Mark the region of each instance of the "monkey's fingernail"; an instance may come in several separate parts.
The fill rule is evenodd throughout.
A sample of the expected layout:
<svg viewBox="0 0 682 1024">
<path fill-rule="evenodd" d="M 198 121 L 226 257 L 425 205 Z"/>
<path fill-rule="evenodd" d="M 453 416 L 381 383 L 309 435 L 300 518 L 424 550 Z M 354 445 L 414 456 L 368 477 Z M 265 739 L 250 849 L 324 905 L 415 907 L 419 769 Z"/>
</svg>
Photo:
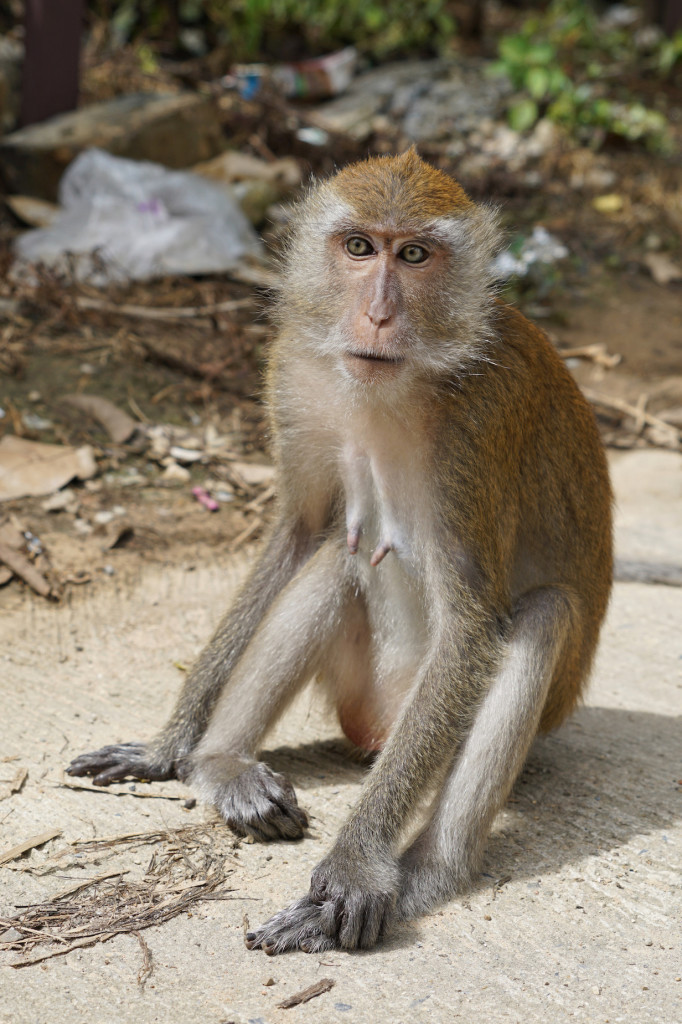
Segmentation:
<svg viewBox="0 0 682 1024">
<path fill-rule="evenodd" d="M 256 933 L 251 932 L 247 932 L 245 937 L 247 941 L 254 941 L 256 938 Z"/>
</svg>

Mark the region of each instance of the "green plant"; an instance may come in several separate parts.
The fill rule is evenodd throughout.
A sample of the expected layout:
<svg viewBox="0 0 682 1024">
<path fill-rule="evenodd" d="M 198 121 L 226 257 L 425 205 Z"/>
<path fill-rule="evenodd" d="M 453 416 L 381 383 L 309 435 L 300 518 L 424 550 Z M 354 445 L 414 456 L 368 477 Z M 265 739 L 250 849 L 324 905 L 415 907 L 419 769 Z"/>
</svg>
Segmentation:
<svg viewBox="0 0 682 1024">
<path fill-rule="evenodd" d="M 668 127 L 664 115 L 623 93 L 617 83 L 625 70 L 633 67 L 641 57 L 636 50 L 631 27 L 602 26 L 593 6 L 586 0 L 551 0 L 546 10 L 527 19 L 518 33 L 503 37 L 498 44 L 498 60 L 492 67 L 493 73 L 506 75 L 516 91 L 507 111 L 509 125 L 520 132 L 531 128 L 542 115 L 561 124 L 582 141 L 598 147 L 608 135 L 616 135 L 630 142 L 642 143 L 652 149 L 665 151 L 671 145 Z M 659 73 L 667 73 L 682 56 L 682 32 L 660 47 L 655 63 Z"/>
<path fill-rule="evenodd" d="M 163 37 L 187 25 L 203 30 L 210 45 L 225 45 L 232 61 L 274 60 L 305 55 L 316 56 L 353 43 L 364 54 L 377 59 L 414 53 L 431 54 L 445 52 L 456 36 L 456 23 L 451 12 L 452 0 L 369 0 L 180 0 L 174 3 L 169 0 L 93 0 L 92 6 L 96 13 L 110 22 L 117 41 L 122 42 L 141 36 L 146 39 Z"/>
</svg>

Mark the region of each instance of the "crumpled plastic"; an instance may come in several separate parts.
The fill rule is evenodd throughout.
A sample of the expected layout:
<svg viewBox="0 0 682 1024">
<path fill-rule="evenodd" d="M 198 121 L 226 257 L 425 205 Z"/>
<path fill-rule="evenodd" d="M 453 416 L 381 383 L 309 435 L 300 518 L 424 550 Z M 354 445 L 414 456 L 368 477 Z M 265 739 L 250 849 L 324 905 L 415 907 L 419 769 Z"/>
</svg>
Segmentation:
<svg viewBox="0 0 682 1024">
<path fill-rule="evenodd" d="M 14 245 L 18 263 L 13 274 L 27 270 L 26 264 L 42 264 L 99 286 L 135 279 L 141 280 L 170 275 L 193 275 L 220 272 L 235 267 L 245 256 L 261 254 L 260 240 L 229 190 L 190 172 L 172 171 L 156 163 L 120 158 L 95 148 L 83 151 L 67 168 L 59 185 L 60 212 L 49 227 L 25 232 Z"/>
<path fill-rule="evenodd" d="M 512 276 L 525 277 L 530 267 L 537 263 L 545 265 L 550 265 L 568 256 L 570 251 L 541 225 L 536 225 L 533 229 L 531 236 L 525 239 L 519 251 L 516 255 L 509 251 L 505 251 L 497 255 L 490 266 L 494 279 L 505 280 Z"/>
</svg>

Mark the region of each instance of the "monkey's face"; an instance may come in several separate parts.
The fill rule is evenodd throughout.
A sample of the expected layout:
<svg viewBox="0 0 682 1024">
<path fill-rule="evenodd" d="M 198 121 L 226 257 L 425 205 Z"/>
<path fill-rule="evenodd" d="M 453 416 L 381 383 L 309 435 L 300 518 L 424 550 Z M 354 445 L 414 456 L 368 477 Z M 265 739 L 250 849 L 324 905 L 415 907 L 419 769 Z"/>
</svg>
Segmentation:
<svg viewBox="0 0 682 1024">
<path fill-rule="evenodd" d="M 414 356 L 415 339 L 437 332 L 437 317 L 442 314 L 442 305 L 434 307 L 436 292 L 445 272 L 449 254 L 441 242 L 423 233 L 413 234 L 382 230 L 365 230 L 353 226 L 329 237 L 329 267 L 336 291 L 343 300 L 336 332 L 343 369 L 356 380 L 370 382 L 392 379 L 401 374 Z M 425 331 L 424 318 L 427 308 L 432 312 L 426 317 L 430 329 Z"/>
<path fill-rule="evenodd" d="M 490 258 L 498 242 L 495 220 L 488 210 L 475 205 L 451 178 L 425 164 L 412 151 L 400 157 L 372 160 L 345 168 L 336 177 L 314 188 L 299 208 L 286 256 L 279 314 L 293 345 L 305 347 L 306 354 L 333 363 L 342 379 L 352 384 L 375 385 L 412 379 L 414 375 L 453 374 L 483 354 L 493 305 L 490 300 Z"/>
</svg>

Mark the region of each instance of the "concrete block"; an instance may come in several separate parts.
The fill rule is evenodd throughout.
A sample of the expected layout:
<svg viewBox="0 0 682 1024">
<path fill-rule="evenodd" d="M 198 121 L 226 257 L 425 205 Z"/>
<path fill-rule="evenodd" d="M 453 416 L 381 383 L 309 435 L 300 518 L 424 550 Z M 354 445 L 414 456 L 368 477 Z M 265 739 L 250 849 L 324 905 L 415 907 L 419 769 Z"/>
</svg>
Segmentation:
<svg viewBox="0 0 682 1024">
<path fill-rule="evenodd" d="M 175 169 L 187 167 L 216 155 L 225 148 L 216 108 L 212 100 L 191 93 L 171 94 L 137 93 L 83 108 L 16 131 L 0 140 L 0 168 L 9 191 L 51 200 L 56 199 L 59 180 L 66 166 L 84 149 L 95 146 L 119 156 L 156 162 Z"/>
</svg>

